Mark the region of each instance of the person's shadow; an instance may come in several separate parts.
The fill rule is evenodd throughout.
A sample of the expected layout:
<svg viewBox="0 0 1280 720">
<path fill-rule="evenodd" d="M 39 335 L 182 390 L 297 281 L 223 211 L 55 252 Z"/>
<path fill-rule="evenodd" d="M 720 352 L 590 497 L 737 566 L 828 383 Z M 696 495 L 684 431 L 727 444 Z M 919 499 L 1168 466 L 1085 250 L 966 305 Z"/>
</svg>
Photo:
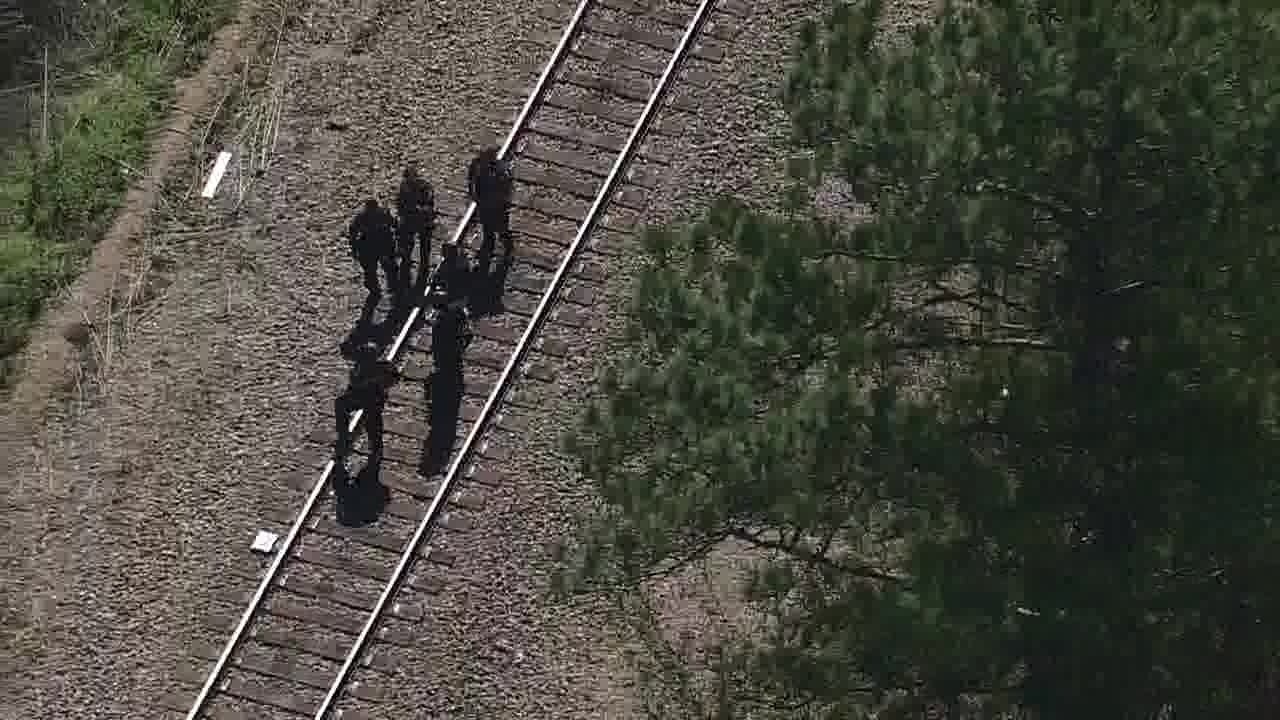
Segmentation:
<svg viewBox="0 0 1280 720">
<path fill-rule="evenodd" d="M 389 489 L 380 482 L 381 462 L 371 458 L 354 478 L 350 477 L 343 463 L 339 463 L 334 469 L 332 479 L 335 501 L 335 517 L 340 524 L 351 527 L 357 527 L 377 522 L 390 499 Z"/>
<path fill-rule="evenodd" d="M 424 383 L 429 409 L 429 432 L 424 444 L 418 471 L 424 478 L 440 473 L 445 469 L 457 437 L 464 386 L 463 375 L 460 366 L 455 372 L 435 370 Z"/>
</svg>

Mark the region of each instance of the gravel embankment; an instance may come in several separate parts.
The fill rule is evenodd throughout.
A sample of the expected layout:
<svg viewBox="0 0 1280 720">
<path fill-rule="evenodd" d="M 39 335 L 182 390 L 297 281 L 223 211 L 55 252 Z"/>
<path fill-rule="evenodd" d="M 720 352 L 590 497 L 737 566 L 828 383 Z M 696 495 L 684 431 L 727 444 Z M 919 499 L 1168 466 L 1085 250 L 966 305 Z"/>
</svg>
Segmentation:
<svg viewBox="0 0 1280 720">
<path fill-rule="evenodd" d="M 500 84 L 522 84 L 550 46 L 540 35 L 556 29 L 546 12 L 569 15 L 570 0 L 458 0 L 446 3 L 312 1 L 299 3 L 280 58 L 290 77 L 274 164 L 247 205 L 241 232 L 170 241 L 161 251 L 171 265 L 164 294 L 139 311 L 131 337 L 101 374 L 105 383 L 86 406 L 55 413 L 42 433 L 26 442 L 31 458 L 7 482 L 6 545 L 14 571 L 6 577 L 6 654 L 20 663 L 0 700 L 0 718 L 126 718 L 157 717 L 148 707 L 174 684 L 174 671 L 191 642 L 221 643 L 229 628 L 207 628 L 208 616 L 237 614 L 253 584 L 231 571 L 254 568 L 247 545 L 269 509 L 296 508 L 302 498 L 279 482 L 285 466 L 315 459 L 297 455 L 307 433 L 329 420 L 330 401 L 344 370 L 335 348 L 353 321 L 363 289 L 339 239 L 347 214 L 370 190 L 386 198 L 406 156 L 421 157 L 432 179 L 458 187 L 484 111 L 515 111 L 522 100 Z M 365 53 L 348 56 L 345 40 L 368 19 L 383 28 L 367 36 Z M 345 131 L 325 131 L 329 120 L 348 125 Z"/>
<path fill-rule="evenodd" d="M 526 84 L 551 46 L 524 42 L 556 29 L 546 10 L 570 14 L 571 0 L 347 3 L 313 0 L 287 31 L 290 82 L 275 163 L 246 209 L 249 231 L 172 248 L 177 263 L 166 294 L 153 301 L 107 373 L 109 383 L 94 404 L 53 424 L 35 441 L 31 469 L 14 479 L 26 508 L 10 546 L 28 549 L 23 576 L 8 585 L 26 590 L 8 609 L 28 624 L 12 646 L 26 667 L 0 705 L 0 718 L 138 718 L 142 707 L 173 686 L 172 670 L 190 641 L 221 642 L 226 631 L 207 629 L 204 617 L 236 613 L 252 584 L 228 571 L 251 566 L 246 545 L 268 511 L 297 507 L 301 497 L 278 482 L 284 467 L 313 460 L 304 435 L 329 421 L 327 406 L 344 370 L 335 349 L 354 317 L 362 290 L 337 238 L 349 211 L 371 187 L 386 195 L 406 154 L 424 158 L 432 178 L 458 189 L 475 133 L 493 113 L 515 112 L 523 99 L 509 88 Z M 577 359 L 564 365 L 555 384 L 524 384 L 517 400 L 536 409 L 498 487 L 481 489 L 486 505 L 469 516 L 475 528 L 448 538 L 460 559 L 443 592 L 427 606 L 431 643 L 395 652 L 394 699 L 376 709 L 374 717 L 527 718 L 635 717 L 641 710 L 624 640 L 598 608 L 557 608 L 544 601 L 551 545 L 566 531 L 568 516 L 590 498 L 558 449 L 558 438 L 572 423 L 628 296 L 634 249 L 620 244 L 621 257 L 609 258 L 609 289 L 596 308 L 602 329 L 591 333 L 550 330 L 573 341 Z M 677 160 L 652 198 L 646 222 L 663 223 L 695 211 L 716 193 L 731 192 L 768 202 L 780 187 L 788 123 L 776 97 L 796 23 L 815 9 L 807 0 L 761 0 L 722 65 L 695 65 L 716 78 L 709 90 L 686 95 L 702 104 L 702 115 L 678 136 L 655 138 Z M 368 52 L 349 58 L 342 43 L 363 17 L 380 12 L 383 29 L 367 38 Z M 696 599 L 672 603 L 669 613 L 697 617 Z M 349 129 L 325 131 L 330 120 Z"/>
</svg>

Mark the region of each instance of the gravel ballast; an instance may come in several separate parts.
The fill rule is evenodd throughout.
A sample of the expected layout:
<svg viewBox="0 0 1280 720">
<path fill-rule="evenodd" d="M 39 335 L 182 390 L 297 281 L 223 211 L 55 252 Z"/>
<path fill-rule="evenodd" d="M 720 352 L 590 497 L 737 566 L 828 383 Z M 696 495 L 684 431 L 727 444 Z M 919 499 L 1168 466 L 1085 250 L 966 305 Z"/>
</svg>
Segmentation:
<svg viewBox="0 0 1280 720">
<path fill-rule="evenodd" d="M 567 20 L 574 3 L 536 0 L 350 3 L 317 0 L 295 9 L 280 57 L 289 77 L 275 161 L 244 206 L 240 231 L 169 247 L 176 261 L 165 293 L 146 306 L 127 345 L 118 350 L 92 403 L 55 418 L 32 444 L 30 465 L 9 482 L 22 510 L 10 516 L 9 552 L 22 557 L 6 611 L 19 628 L 9 645 L 23 664 L 0 703 L 0 718 L 139 718 L 166 691 L 193 692 L 175 673 L 193 643 L 220 645 L 254 584 L 248 545 L 258 527 L 282 529 L 265 518 L 300 506 L 302 495 L 280 481 L 289 469 L 316 460 L 305 435 L 330 423 L 331 400 L 346 372 L 336 347 L 353 322 L 364 292 L 340 238 L 349 214 L 369 191 L 388 200 L 405 157 L 420 157 L 439 194 L 458 193 L 479 130 L 504 134 L 507 126 L 487 119 L 515 114 L 524 98 L 510 89 L 530 85 L 555 39 L 557 16 Z M 485 503 L 467 514 L 472 528 L 446 537 L 458 560 L 437 596 L 404 598 L 428 609 L 417 630 L 427 640 L 412 648 L 380 647 L 397 669 L 378 683 L 395 689 L 389 703 L 352 705 L 374 717 L 537 718 L 634 717 L 642 713 L 627 638 L 609 624 L 603 607 L 554 607 L 544 598 L 552 548 L 591 495 L 557 448 L 560 435 L 572 426 L 629 295 L 635 249 L 608 232 L 607 278 L 606 291 L 592 311 L 600 322 L 595 332 L 552 326 L 547 334 L 570 341 L 576 358 L 562 365 L 555 383 L 523 382 L 515 398 L 529 416 L 525 434 L 504 441 L 514 450 L 496 487 L 475 488 Z M 797 23 L 817 10 L 805 0 L 760 1 L 721 64 L 693 63 L 715 80 L 705 89 L 680 93 L 701 107 L 699 117 L 680 116 L 684 131 L 650 139 L 675 161 L 650 199 L 644 222 L 662 223 L 694 213 L 719 192 L 770 203 L 781 186 L 788 122 L 776 97 Z M 666 607 L 669 616 L 700 613 L 697 601 L 685 599 Z M 904 3 L 908 15 L 929 3 Z M 366 50 L 348 55 L 351 38 Z"/>
<path fill-rule="evenodd" d="M 544 0 L 350 3 L 319 0 L 294 6 L 276 71 L 289 70 L 275 161 L 247 201 L 237 231 L 167 242 L 162 254 L 173 261 L 163 294 L 138 311 L 130 338 L 98 373 L 103 383 L 83 406 L 58 406 L 40 435 L 16 446 L 30 448 L 7 482 L 5 654 L 17 661 L 0 701 L 0 718 L 126 718 L 159 717 L 154 702 L 168 691 L 195 693 L 175 679 L 191 644 L 221 644 L 255 583 L 242 575 L 256 571 L 248 546 L 258 528 L 271 509 L 296 509 L 303 496 L 280 481 L 289 467 L 315 458 L 301 453 L 307 432 L 330 423 L 331 403 L 346 371 L 336 349 L 355 317 L 364 291 L 341 238 L 349 214 L 369 191 L 389 200 L 405 157 L 419 157 L 433 182 L 460 187 L 478 130 L 505 131 L 501 123 L 485 123 L 482 113 L 514 114 L 522 100 L 500 84 L 525 84 L 554 41 L 557 14 L 567 19 L 573 3 Z M 366 51 L 349 55 L 348 38 L 364 25 Z M 230 173 L 218 195 L 227 204 L 236 183 Z"/>
</svg>

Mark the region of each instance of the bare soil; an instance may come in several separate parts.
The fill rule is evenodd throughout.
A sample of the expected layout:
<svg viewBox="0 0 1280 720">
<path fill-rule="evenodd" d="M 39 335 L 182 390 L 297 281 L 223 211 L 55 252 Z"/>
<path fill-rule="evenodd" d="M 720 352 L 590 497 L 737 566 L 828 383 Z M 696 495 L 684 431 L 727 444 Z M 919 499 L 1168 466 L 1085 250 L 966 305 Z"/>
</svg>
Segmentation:
<svg viewBox="0 0 1280 720">
<path fill-rule="evenodd" d="M 94 336 L 91 326 L 109 326 L 111 311 L 143 243 L 163 180 L 192 154 L 192 137 L 201 135 L 215 106 L 217 87 L 233 74 L 242 54 L 248 21 L 258 12 L 257 0 L 244 0 L 235 19 L 214 35 L 208 57 L 198 73 L 175 82 L 175 103 L 170 119 L 156 130 L 145 174 L 135 179 L 112 226 L 97 245 L 80 277 L 64 290 L 56 305 L 52 305 L 20 358 L 22 376 L 4 396 L 0 411 L 0 476 L 3 480 L 4 505 L 0 515 L 0 534 L 4 536 L 3 571 L 0 635 L 7 650 L 0 658 L 0 677 L 22 686 L 32 670 L 23 649 L 33 643 L 44 644 L 45 621 L 66 598 L 54 585 L 37 590 L 31 584 L 31 561 L 50 551 L 62 556 L 78 554 L 77 547 L 58 547 L 57 529 L 75 523 L 77 506 L 62 505 L 77 492 L 55 477 L 49 461 L 49 431 L 73 413 L 76 396 L 90 383 L 90 364 L 84 363 Z M 0 703 L 0 717 L 36 717 L 16 712 L 13 692 L 5 692 Z M 59 573 L 56 566 L 45 569 L 51 575 Z"/>
<path fill-rule="evenodd" d="M 307 433 L 326 422 L 343 367 L 336 348 L 355 316 L 363 290 L 338 238 L 351 210 L 369 192 L 386 198 L 405 158 L 422 158 L 436 183 L 459 187 L 477 130 L 488 126 L 485 113 L 513 113 L 523 99 L 500 84 L 525 85 L 548 49 L 557 11 L 568 18 L 568 2 L 430 3 L 317 0 L 289 5 L 280 54 L 251 69 L 255 77 L 271 69 L 281 97 L 260 93 L 248 101 L 281 113 L 270 143 L 223 127 L 192 165 L 210 113 L 227 91 L 243 85 L 248 42 L 274 41 L 278 14 L 250 6 L 219 37 L 207 68 L 182 87 L 175 119 L 157 136 L 152 164 L 80 279 L 33 339 L 22 378 L 3 410 L 3 649 L 0 718 L 132 718 L 154 716 L 154 700 L 170 691 L 191 692 L 177 677 L 193 643 L 219 644 L 253 586 L 258 564 L 247 545 L 272 511 L 296 509 L 301 498 L 280 479 L 292 470 Z M 238 152 L 214 204 L 188 194 L 193 176 L 205 174 L 221 142 Z M 274 145 L 274 158 L 241 201 L 241 159 Z"/>
</svg>

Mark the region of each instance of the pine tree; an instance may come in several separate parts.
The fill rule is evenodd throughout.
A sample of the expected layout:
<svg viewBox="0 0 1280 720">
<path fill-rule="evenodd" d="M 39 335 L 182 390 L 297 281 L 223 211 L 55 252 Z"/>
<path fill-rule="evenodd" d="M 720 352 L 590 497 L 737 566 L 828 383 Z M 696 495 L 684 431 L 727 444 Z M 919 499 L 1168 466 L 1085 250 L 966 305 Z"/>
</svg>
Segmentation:
<svg viewBox="0 0 1280 720">
<path fill-rule="evenodd" d="M 689 227 L 649 235 L 650 266 L 638 284 L 626 356 L 615 365 L 569 446 L 604 499 L 576 548 L 573 587 L 623 586 L 697 558 L 726 538 L 753 543 L 771 558 L 752 580 L 748 597 L 775 620 L 760 641 L 735 648 L 733 687 L 720 711 L 724 717 L 922 717 L 927 708 L 944 708 L 946 717 L 996 717 L 1011 711 L 1046 719 L 1280 717 L 1280 531 L 1273 520 L 1280 493 L 1280 446 L 1276 424 L 1280 227 L 1280 29 L 1275 11 L 1240 2 L 990 0 L 949 6 L 901 46 L 876 38 L 877 3 L 835 3 L 824 23 L 804 29 L 786 93 L 799 144 L 811 154 L 796 168 L 804 189 L 845 182 L 873 211 L 865 222 L 825 219 L 808 192 L 797 192 L 785 214 L 767 216 L 727 199 Z"/>
</svg>

